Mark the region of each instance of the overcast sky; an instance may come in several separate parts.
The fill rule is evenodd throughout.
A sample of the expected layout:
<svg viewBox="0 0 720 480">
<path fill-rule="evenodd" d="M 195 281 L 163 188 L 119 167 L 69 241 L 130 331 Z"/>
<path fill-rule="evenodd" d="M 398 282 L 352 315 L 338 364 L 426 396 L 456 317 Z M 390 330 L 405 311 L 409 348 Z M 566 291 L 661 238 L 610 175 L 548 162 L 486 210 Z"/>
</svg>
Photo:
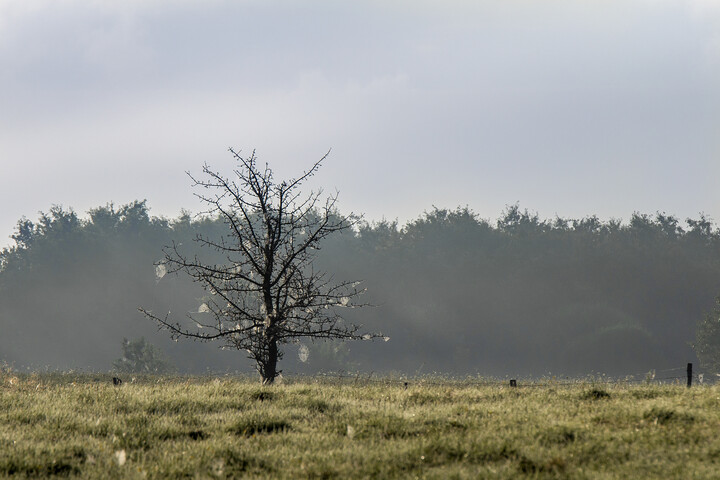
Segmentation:
<svg viewBox="0 0 720 480">
<path fill-rule="evenodd" d="M 0 247 L 11 243 L 9 237 L 21 216 L 33 219 L 57 203 L 83 214 L 92 207 L 147 198 L 152 214 L 176 217 L 181 208 L 200 211 L 184 171 L 199 172 L 204 162 L 226 172 L 233 164 L 227 146 L 256 153 L 283 177 L 294 175 L 333 148 L 315 183 L 340 192 L 340 209 L 364 214 L 368 220 L 398 218 L 402 223 L 433 207 L 469 206 L 482 217 L 495 220 L 506 206 L 517 202 L 542 216 L 628 218 L 633 211 L 670 213 L 685 218 L 703 212 L 720 221 L 720 2 L 693 0 L 400 1 L 148 0 L 0 0 Z"/>
</svg>

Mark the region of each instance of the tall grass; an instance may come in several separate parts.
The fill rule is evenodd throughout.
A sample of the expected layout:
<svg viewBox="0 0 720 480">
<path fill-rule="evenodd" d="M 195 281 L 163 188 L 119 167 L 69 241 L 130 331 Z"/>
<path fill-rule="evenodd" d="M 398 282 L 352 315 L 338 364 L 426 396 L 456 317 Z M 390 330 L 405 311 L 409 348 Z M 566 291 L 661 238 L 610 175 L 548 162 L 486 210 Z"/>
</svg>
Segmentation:
<svg viewBox="0 0 720 480">
<path fill-rule="evenodd" d="M 115 387 L 107 376 L 96 375 L 17 375 L 7 372 L 0 374 L 0 476 L 94 478 L 551 478 L 718 478 L 720 462 L 720 387 L 706 386 L 689 389 L 678 386 L 616 386 L 579 383 L 569 387 L 510 388 L 506 386 L 462 384 L 382 383 L 358 384 L 311 381 L 262 388 L 253 380 L 143 376 Z"/>
</svg>

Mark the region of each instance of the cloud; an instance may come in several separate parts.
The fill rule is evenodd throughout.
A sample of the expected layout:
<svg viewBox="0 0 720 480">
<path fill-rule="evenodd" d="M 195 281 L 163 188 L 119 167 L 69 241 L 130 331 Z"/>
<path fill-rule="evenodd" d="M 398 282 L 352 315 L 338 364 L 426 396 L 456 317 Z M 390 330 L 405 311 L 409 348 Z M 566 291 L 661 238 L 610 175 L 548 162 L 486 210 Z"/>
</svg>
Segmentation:
<svg viewBox="0 0 720 480">
<path fill-rule="evenodd" d="M 193 208 L 184 173 L 203 164 L 224 162 L 226 146 L 253 149 L 287 175 L 334 148 L 319 183 L 341 189 L 343 206 L 377 217 L 411 217 L 434 204 L 450 207 L 468 203 L 485 216 L 498 215 L 504 205 L 518 201 L 541 212 L 620 216 L 641 208 L 696 212 L 719 200 L 706 192 L 719 149 L 715 134 L 720 128 L 720 51 L 717 33 L 719 13 L 713 2 L 647 1 L 499 1 L 408 2 L 159 1 L 112 2 L 71 0 L 6 1 L 0 5 L 0 158 L 4 159 L 0 201 L 14 209 L 4 211 L 0 231 L 8 231 L 18 218 L 60 202 L 82 209 L 147 197 L 155 213 L 175 214 L 182 207 Z M 17 178 L 25 178 L 37 191 L 18 190 Z"/>
</svg>

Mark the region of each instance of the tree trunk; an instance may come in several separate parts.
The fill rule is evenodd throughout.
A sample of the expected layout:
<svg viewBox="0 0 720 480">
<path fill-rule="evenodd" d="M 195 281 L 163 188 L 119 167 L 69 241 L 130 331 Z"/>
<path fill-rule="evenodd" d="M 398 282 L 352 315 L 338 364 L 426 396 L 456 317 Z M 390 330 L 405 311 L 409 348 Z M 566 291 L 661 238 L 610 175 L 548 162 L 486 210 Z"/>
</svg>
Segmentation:
<svg viewBox="0 0 720 480">
<path fill-rule="evenodd" d="M 267 361 L 263 367 L 262 376 L 262 381 L 263 385 L 273 385 L 278 374 L 277 370 L 278 352 L 277 341 L 274 339 L 269 340 Z"/>
</svg>

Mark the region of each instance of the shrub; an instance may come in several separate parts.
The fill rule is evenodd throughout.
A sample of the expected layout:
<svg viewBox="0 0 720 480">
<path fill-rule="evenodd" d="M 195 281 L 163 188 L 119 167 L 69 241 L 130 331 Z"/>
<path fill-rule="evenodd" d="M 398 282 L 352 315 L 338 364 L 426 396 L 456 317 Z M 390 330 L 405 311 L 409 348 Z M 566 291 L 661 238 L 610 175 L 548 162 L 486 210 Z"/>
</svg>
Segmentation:
<svg viewBox="0 0 720 480">
<path fill-rule="evenodd" d="M 145 340 L 144 337 L 131 341 L 124 337 L 122 344 L 123 357 L 112 363 L 113 367 L 117 372 L 126 373 L 146 373 L 159 374 L 172 372 L 174 368 L 166 358 L 162 351 Z"/>
<path fill-rule="evenodd" d="M 693 348 L 700 362 L 701 367 L 707 370 L 716 371 L 720 371 L 720 295 L 716 299 L 716 306 L 712 312 L 707 313 L 697 326 L 696 337 L 696 341 Z"/>
</svg>

